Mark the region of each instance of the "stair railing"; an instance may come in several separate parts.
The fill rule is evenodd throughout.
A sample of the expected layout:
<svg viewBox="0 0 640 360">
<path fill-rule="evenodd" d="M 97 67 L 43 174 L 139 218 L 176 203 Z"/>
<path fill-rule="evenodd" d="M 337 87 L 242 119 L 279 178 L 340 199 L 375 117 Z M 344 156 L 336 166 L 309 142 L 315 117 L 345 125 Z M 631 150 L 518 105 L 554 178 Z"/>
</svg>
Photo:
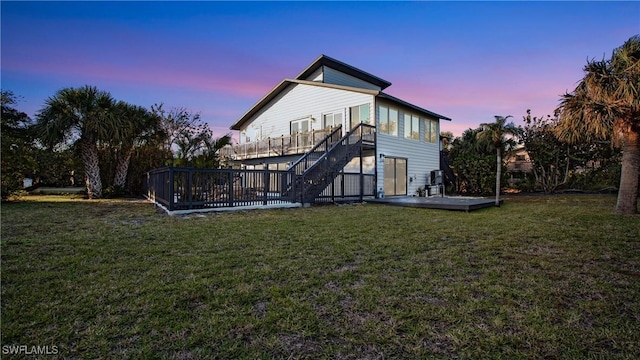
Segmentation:
<svg viewBox="0 0 640 360">
<path fill-rule="evenodd" d="M 301 157 L 287 169 L 295 174 L 300 175 L 310 167 L 337 142 L 341 139 L 341 125 L 338 125 L 334 130 Z"/>
<path fill-rule="evenodd" d="M 363 123 L 360 123 L 333 145 L 305 170 L 300 174 L 294 173 L 296 199 L 300 199 L 301 203 L 307 203 L 311 202 L 334 180 L 337 175 L 355 156 L 360 150 L 361 146 L 364 141 L 373 142 L 375 135 L 375 126 Z"/>
</svg>

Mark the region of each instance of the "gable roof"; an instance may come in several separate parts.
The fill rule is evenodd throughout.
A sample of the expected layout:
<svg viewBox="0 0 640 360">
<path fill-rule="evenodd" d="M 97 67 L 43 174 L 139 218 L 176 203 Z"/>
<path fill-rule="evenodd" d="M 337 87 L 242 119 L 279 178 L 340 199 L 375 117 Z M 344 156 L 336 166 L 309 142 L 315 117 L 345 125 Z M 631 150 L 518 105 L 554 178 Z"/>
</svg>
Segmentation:
<svg viewBox="0 0 640 360">
<path fill-rule="evenodd" d="M 296 78 L 299 80 L 305 80 L 315 71 L 322 66 L 326 66 L 372 84 L 378 86 L 383 90 L 392 84 L 390 82 L 385 80 L 347 64 L 322 54 L 311 64 L 300 73 Z"/>
<path fill-rule="evenodd" d="M 391 85 L 391 83 L 368 73 L 329 57 L 325 55 L 321 55 L 294 79 L 284 79 L 271 90 L 255 104 L 239 119 L 229 128 L 232 130 L 240 130 L 242 126 L 264 107 L 281 93 L 289 86 L 295 84 L 314 86 L 355 92 L 372 95 L 385 100 L 393 104 L 409 108 L 422 114 L 444 120 L 452 120 L 449 118 L 414 105 L 380 91 L 362 88 L 304 80 L 321 66 L 327 66 L 378 86 L 383 89 Z"/>
<path fill-rule="evenodd" d="M 406 107 L 430 116 L 438 118 L 438 119 L 451 121 L 451 118 L 446 117 L 409 103 L 405 101 L 390 95 L 379 91 L 378 97 L 389 101 L 397 105 Z"/>
</svg>

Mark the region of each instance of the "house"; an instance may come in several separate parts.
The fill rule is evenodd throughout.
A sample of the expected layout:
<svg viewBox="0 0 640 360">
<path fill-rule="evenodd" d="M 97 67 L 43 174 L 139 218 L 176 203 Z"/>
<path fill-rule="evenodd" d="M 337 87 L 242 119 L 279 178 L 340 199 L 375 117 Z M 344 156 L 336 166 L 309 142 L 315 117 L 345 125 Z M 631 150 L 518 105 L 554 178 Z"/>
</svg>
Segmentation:
<svg viewBox="0 0 640 360">
<path fill-rule="evenodd" d="M 524 146 L 520 146 L 516 148 L 506 156 L 505 161 L 507 169 L 507 173 L 509 174 L 509 184 L 512 186 L 518 181 L 523 179 L 529 174 L 533 171 L 533 165 L 531 161 L 530 157 Z"/>
<path fill-rule="evenodd" d="M 221 152 L 242 169 L 290 170 L 299 175 L 304 174 L 307 183 L 320 184 L 308 194 L 312 200 L 328 188 L 343 192 L 345 186 L 366 187 L 369 195 L 415 195 L 418 189 L 431 184 L 431 171 L 440 169 L 440 121 L 451 119 L 385 93 L 391 82 L 322 54 L 295 77 L 283 79 L 230 127 L 239 132 L 239 143 Z M 360 180 L 347 180 L 350 175 L 358 175 Z"/>
</svg>

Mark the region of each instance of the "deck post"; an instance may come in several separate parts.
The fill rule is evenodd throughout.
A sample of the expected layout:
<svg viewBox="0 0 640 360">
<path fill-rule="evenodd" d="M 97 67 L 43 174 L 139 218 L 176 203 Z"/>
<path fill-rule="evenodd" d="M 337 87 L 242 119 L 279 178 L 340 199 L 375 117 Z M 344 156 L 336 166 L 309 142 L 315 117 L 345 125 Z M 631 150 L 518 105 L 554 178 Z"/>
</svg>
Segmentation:
<svg viewBox="0 0 640 360">
<path fill-rule="evenodd" d="M 172 211 L 174 210 L 174 199 L 175 193 L 174 174 L 173 167 L 169 165 L 169 192 L 168 196 L 169 206 L 169 210 Z"/>
<path fill-rule="evenodd" d="M 364 192 L 364 186 L 363 165 L 363 152 L 362 137 L 361 139 L 359 149 L 360 166 L 359 177 L 360 189 L 359 194 L 360 202 L 364 201 L 363 200 Z"/>
<path fill-rule="evenodd" d="M 335 182 L 337 178 L 337 175 L 331 183 L 330 182 L 331 190 L 331 201 L 334 202 L 335 202 Z"/>
<path fill-rule="evenodd" d="M 287 173 L 286 178 L 283 188 L 284 190 L 288 186 L 286 185 L 291 184 L 290 188 L 289 199 L 290 202 L 294 203 L 296 199 L 295 200 L 296 188 L 296 178 L 295 171 L 288 171 L 288 175 Z"/>
<path fill-rule="evenodd" d="M 263 205 L 267 205 L 268 201 L 268 194 L 270 186 L 270 178 L 267 164 L 266 163 L 264 167 L 263 178 L 263 197 L 264 197 L 263 201 Z"/>
<path fill-rule="evenodd" d="M 304 172 L 301 176 L 300 191 L 300 201 L 303 205 L 304 207 L 304 200 L 305 182 L 305 177 Z"/>
<path fill-rule="evenodd" d="M 189 167 L 188 171 L 187 184 L 187 195 L 188 209 L 192 209 L 192 205 L 193 199 L 192 193 L 193 189 L 192 190 L 193 184 L 193 169 Z"/>
<path fill-rule="evenodd" d="M 234 197 L 234 187 L 233 170 L 229 168 L 228 173 L 228 195 L 229 207 L 233 207 Z"/>
</svg>

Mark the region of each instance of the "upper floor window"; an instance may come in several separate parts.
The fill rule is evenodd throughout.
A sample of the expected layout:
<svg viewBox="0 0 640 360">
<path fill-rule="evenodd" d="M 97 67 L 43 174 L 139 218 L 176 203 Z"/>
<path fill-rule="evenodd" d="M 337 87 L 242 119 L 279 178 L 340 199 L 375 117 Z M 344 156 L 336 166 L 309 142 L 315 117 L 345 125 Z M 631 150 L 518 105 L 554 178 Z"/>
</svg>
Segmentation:
<svg viewBox="0 0 640 360">
<path fill-rule="evenodd" d="M 322 125 L 324 129 L 329 128 L 334 128 L 340 126 L 342 123 L 342 113 L 340 112 L 335 112 L 337 113 L 327 114 L 323 115 Z"/>
<path fill-rule="evenodd" d="M 370 118 L 370 111 L 369 104 L 362 104 L 364 105 L 354 106 L 350 108 L 350 129 L 356 126 L 360 123 L 371 123 Z"/>
<path fill-rule="evenodd" d="M 310 119 L 306 118 L 304 119 L 303 119 L 291 121 L 291 134 L 306 132 L 310 130 Z"/>
<path fill-rule="evenodd" d="M 404 132 L 405 138 L 419 140 L 419 117 L 409 114 L 404 113 Z"/>
<path fill-rule="evenodd" d="M 438 122 L 434 120 L 426 119 L 424 119 L 424 129 L 425 127 L 424 138 L 425 142 L 433 143 L 437 143 L 438 133 Z"/>
<path fill-rule="evenodd" d="M 384 106 L 379 106 L 379 125 L 378 132 L 392 135 L 397 136 L 398 112 L 396 109 L 391 108 Z"/>
</svg>

